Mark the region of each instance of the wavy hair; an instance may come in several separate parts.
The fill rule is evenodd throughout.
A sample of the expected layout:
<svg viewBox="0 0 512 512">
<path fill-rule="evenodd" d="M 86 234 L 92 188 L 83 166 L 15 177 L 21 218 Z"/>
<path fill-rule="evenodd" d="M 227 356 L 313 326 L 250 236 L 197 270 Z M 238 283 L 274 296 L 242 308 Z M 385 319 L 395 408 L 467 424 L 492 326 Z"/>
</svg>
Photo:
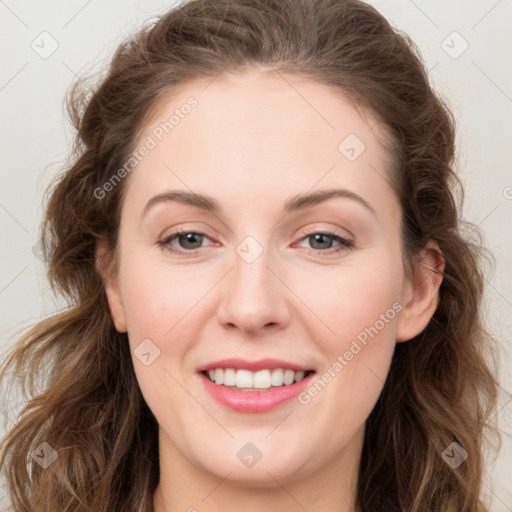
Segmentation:
<svg viewBox="0 0 512 512">
<path fill-rule="evenodd" d="M 357 506 L 361 512 L 482 512 L 488 509 L 480 493 L 485 473 L 485 446 L 498 432 L 490 418 L 495 410 L 499 388 L 493 369 L 496 341 L 486 328 L 482 317 L 485 249 L 479 229 L 460 218 L 464 193 L 455 171 L 455 122 L 445 100 L 431 88 L 426 69 L 416 45 L 372 7 L 357 0 L 192 0 L 172 9 L 146 24 L 117 48 L 104 75 L 76 81 L 66 95 L 67 112 L 76 131 L 72 154 L 47 192 L 46 211 L 40 232 L 52 290 L 66 298 L 68 306 L 33 327 L 15 343 L 2 368 L 1 379 L 22 389 L 28 401 L 0 446 L 0 457 L 14 512 L 94 511 L 99 512 L 152 511 L 152 496 L 159 479 L 158 425 L 141 394 L 133 368 L 126 333 L 117 333 L 108 309 L 103 280 L 96 267 L 95 250 L 100 236 L 116 249 L 124 181 L 99 200 L 94 192 L 120 169 L 133 150 L 138 134 L 161 100 L 191 80 L 254 68 L 304 77 L 337 89 L 357 106 L 371 111 L 389 132 L 393 143 L 394 164 L 390 178 L 402 208 L 401 229 L 404 261 L 409 271 L 416 255 L 433 239 L 446 259 L 438 306 L 426 329 L 409 342 L 397 344 L 390 371 L 379 400 L 367 421 L 357 489 Z M 442 452 L 455 441 L 470 455 L 456 470 L 443 460 Z M 56 460 L 44 470 L 31 456 L 45 441 L 58 452 Z"/>
</svg>

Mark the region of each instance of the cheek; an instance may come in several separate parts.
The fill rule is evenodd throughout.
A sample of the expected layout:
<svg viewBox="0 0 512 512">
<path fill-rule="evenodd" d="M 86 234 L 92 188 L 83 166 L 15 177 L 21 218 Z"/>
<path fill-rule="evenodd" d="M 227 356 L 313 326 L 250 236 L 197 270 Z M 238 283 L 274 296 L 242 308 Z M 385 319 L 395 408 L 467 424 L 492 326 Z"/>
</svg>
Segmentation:
<svg viewBox="0 0 512 512">
<path fill-rule="evenodd" d="M 171 404 L 185 412 L 190 405 L 175 378 L 181 381 L 182 367 L 196 335 L 197 323 L 189 320 L 201 309 L 200 297 L 204 294 L 204 289 L 196 286 L 180 272 L 173 272 L 158 265 L 152 264 L 149 258 L 132 258 L 127 256 L 120 274 L 122 285 L 123 306 L 125 313 L 129 341 L 135 373 L 141 390 L 147 403 L 158 419 L 167 416 L 166 409 L 162 404 Z M 138 263 L 144 260 L 144 264 Z"/>
<path fill-rule="evenodd" d="M 317 339 L 320 332 L 328 332 L 327 338 L 331 340 L 326 348 L 337 349 L 335 340 L 342 344 L 347 341 L 355 338 L 367 328 L 377 323 L 379 330 L 388 330 L 389 325 L 394 325 L 397 316 L 396 311 L 397 307 L 393 308 L 393 304 L 399 299 L 401 286 L 401 273 L 395 264 L 380 265 L 378 270 L 364 262 L 356 264 L 346 265 L 323 275 L 316 274 L 309 276 L 305 274 L 297 281 L 295 289 L 308 308 L 316 314 L 318 328 Z M 381 317 L 387 314 L 385 321 L 385 329 L 383 327 Z"/>
<path fill-rule="evenodd" d="M 368 270 L 370 266 L 347 266 L 337 272 L 318 279 L 302 281 L 301 296 L 309 298 L 304 301 L 317 316 L 308 323 L 311 339 L 315 340 L 316 349 L 321 351 L 324 357 L 322 370 L 318 376 L 319 382 L 303 395 L 303 404 L 313 402 L 330 404 L 332 414 L 344 425 L 348 421 L 346 412 L 350 410 L 350 425 L 356 425 L 364 421 L 373 407 L 384 385 L 396 342 L 395 333 L 397 318 L 403 306 L 399 303 L 401 278 L 400 269 L 395 265 L 382 266 L 378 272 Z"/>
<path fill-rule="evenodd" d="M 171 266 L 166 262 L 154 261 L 146 254 L 138 254 L 134 251 L 126 255 L 120 270 L 121 288 L 129 341 L 134 367 L 140 387 L 149 405 L 158 409 L 158 404 L 168 402 L 170 398 L 163 395 L 174 389 L 173 400 L 179 401 L 182 394 L 175 378 L 181 381 L 184 374 L 188 374 L 190 370 L 190 354 L 200 336 L 200 331 L 212 313 L 206 294 L 214 285 L 218 277 L 210 272 L 192 271 L 192 267 L 185 270 Z M 146 366 L 139 356 L 150 352 L 150 365 Z"/>
<path fill-rule="evenodd" d="M 128 332 L 134 344 L 139 339 L 154 338 L 156 343 L 165 343 L 172 346 L 179 346 L 179 344 L 169 344 L 168 340 L 192 326 L 187 320 L 187 315 L 195 306 L 199 305 L 202 296 L 205 292 L 205 281 L 199 279 L 199 273 L 173 271 L 161 265 L 154 265 L 147 257 L 145 265 L 141 265 L 126 258 L 124 274 L 121 271 L 123 305 L 126 317 Z M 180 337 L 187 339 L 186 335 Z"/>
</svg>

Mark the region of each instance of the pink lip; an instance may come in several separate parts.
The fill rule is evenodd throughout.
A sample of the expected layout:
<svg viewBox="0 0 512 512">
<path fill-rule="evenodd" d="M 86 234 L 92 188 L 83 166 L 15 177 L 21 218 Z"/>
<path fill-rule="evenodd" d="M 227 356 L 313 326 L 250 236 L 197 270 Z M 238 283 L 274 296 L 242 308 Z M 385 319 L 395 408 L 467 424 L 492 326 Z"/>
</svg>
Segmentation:
<svg viewBox="0 0 512 512">
<path fill-rule="evenodd" d="M 239 390 L 213 383 L 204 373 L 200 373 L 199 375 L 207 392 L 216 400 L 221 404 L 230 408 L 238 412 L 247 413 L 260 413 L 269 411 L 292 399 L 305 389 L 310 383 L 315 373 L 312 373 L 299 382 L 270 389 L 264 389 L 256 391 L 247 391 Z"/>
<path fill-rule="evenodd" d="M 295 371 L 304 371 L 313 370 L 287 361 L 275 359 L 263 359 L 255 361 L 250 361 L 234 358 L 226 359 L 207 364 L 198 368 L 198 372 L 206 371 L 211 369 L 222 368 L 244 369 L 252 371 L 256 371 L 266 369 L 273 369 L 278 368 L 287 369 L 291 369 Z"/>
</svg>

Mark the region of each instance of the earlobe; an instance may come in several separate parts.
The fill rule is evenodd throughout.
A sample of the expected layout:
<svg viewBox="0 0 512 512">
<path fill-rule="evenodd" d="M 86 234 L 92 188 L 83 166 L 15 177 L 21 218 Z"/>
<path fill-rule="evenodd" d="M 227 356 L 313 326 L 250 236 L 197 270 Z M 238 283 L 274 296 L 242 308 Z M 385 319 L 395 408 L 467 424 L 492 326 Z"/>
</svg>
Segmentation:
<svg viewBox="0 0 512 512">
<path fill-rule="evenodd" d="M 117 276 L 114 267 L 112 254 L 105 239 L 98 239 L 96 250 L 96 268 L 102 277 L 104 282 L 105 290 L 111 316 L 114 323 L 115 327 L 118 332 L 127 332 L 124 310 Z"/>
<path fill-rule="evenodd" d="M 430 241 L 420 254 L 414 268 L 413 282 L 408 282 L 404 287 L 403 300 L 403 308 L 397 321 L 396 342 L 402 342 L 407 341 L 415 337 L 425 329 L 432 317 L 438 305 L 439 295 L 439 289 L 442 283 L 445 266 L 445 261 L 441 251 L 435 242 Z"/>
</svg>

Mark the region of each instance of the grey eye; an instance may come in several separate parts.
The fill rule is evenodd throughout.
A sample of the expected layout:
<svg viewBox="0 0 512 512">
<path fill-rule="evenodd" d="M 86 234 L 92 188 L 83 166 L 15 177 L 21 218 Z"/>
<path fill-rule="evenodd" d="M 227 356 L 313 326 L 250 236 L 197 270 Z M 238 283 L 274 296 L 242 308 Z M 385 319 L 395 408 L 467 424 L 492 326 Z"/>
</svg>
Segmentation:
<svg viewBox="0 0 512 512">
<path fill-rule="evenodd" d="M 327 249 L 331 248 L 331 245 L 335 237 L 331 235 L 320 233 L 308 236 L 307 238 L 315 241 L 311 245 L 313 249 Z M 320 246 L 315 247 L 314 243 L 318 243 Z"/>
<path fill-rule="evenodd" d="M 202 242 L 204 237 L 205 236 L 194 232 L 188 232 L 190 233 L 180 234 L 175 237 L 179 242 L 180 247 L 184 249 L 196 249 L 202 246 Z"/>
</svg>

